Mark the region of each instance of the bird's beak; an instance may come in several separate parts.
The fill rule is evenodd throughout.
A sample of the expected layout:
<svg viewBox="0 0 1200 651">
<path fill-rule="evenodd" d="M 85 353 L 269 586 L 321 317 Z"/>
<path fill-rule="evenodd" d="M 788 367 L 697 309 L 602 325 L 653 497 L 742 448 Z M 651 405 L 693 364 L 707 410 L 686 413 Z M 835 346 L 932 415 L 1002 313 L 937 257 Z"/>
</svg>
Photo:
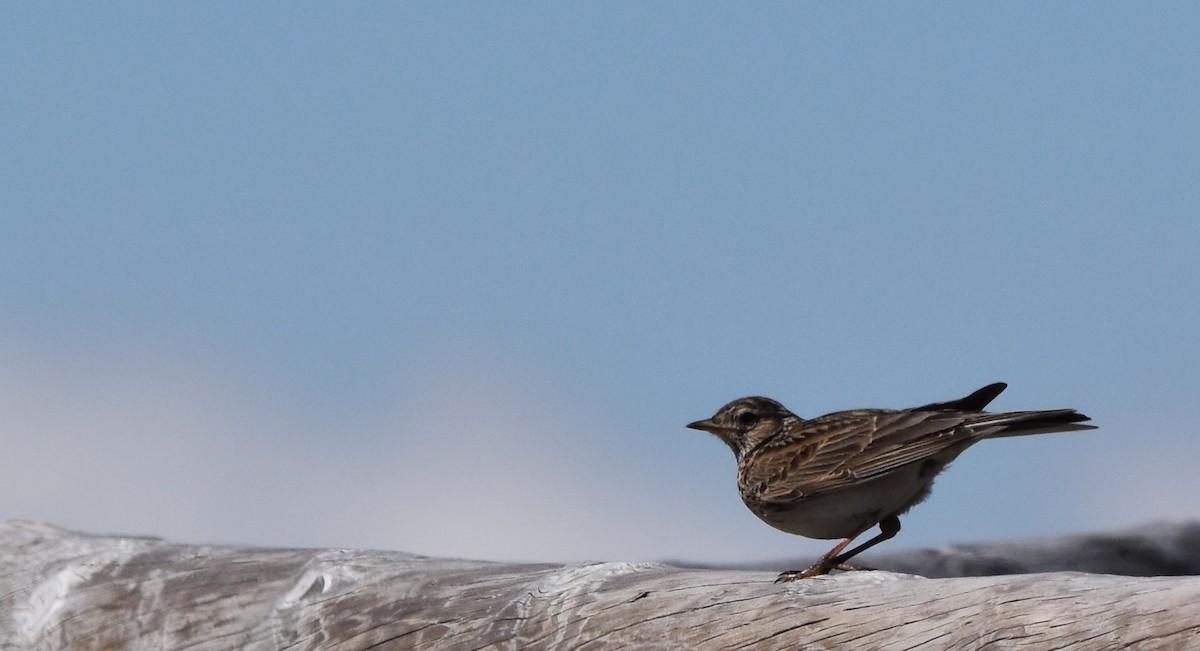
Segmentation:
<svg viewBox="0 0 1200 651">
<path fill-rule="evenodd" d="M 714 433 L 720 429 L 711 419 L 707 419 L 698 421 L 687 424 L 686 427 L 689 428 Z"/>
</svg>

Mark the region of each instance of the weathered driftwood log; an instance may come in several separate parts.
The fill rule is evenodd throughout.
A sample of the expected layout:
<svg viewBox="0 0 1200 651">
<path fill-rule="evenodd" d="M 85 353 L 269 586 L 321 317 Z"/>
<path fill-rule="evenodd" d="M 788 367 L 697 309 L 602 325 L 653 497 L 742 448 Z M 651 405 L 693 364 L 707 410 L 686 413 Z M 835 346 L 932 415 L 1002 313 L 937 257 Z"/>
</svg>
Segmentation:
<svg viewBox="0 0 1200 651">
<path fill-rule="evenodd" d="M 0 526 L 0 648 L 9 649 L 625 649 L 825 649 L 1200 648 L 1200 577 L 1136 578 L 1075 573 L 936 579 L 884 572 L 852 572 L 780 585 L 772 583 L 774 572 L 681 569 L 660 564 L 592 563 L 569 565 L 522 565 L 428 558 L 393 552 L 249 548 L 171 544 L 155 539 L 90 536 L 39 524 L 12 522 Z"/>
</svg>

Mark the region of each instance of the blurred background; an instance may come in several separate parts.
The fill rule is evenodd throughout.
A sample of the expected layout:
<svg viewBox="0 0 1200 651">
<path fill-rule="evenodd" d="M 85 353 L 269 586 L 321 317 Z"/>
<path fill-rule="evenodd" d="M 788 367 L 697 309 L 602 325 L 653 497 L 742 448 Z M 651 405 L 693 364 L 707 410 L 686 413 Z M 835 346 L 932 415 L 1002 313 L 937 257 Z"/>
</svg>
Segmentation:
<svg viewBox="0 0 1200 651">
<path fill-rule="evenodd" d="M 721 563 L 821 553 L 830 545 L 773 531 L 739 503 L 733 456 L 717 439 L 683 427 L 742 395 L 771 395 L 804 417 L 854 407 L 903 407 L 959 397 L 993 380 L 1011 383 L 995 410 L 1074 407 L 1093 417 L 1099 431 L 987 442 L 961 456 L 887 550 L 1098 530 L 1200 515 L 1191 486 L 1200 452 L 1194 417 L 1200 362 L 1200 8 L 1189 3 L 817 4 L 529 3 L 227 4 L 24 4 L 7 7 L 0 43 L 0 519 L 37 519 L 84 531 L 160 535 L 177 541 L 375 548 L 496 560 L 684 560 Z"/>
</svg>

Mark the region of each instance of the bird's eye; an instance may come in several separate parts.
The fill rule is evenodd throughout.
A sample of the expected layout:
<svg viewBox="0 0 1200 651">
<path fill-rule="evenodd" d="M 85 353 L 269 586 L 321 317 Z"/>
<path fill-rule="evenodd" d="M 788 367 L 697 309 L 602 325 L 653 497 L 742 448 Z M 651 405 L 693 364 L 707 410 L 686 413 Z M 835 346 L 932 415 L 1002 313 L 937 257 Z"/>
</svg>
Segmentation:
<svg viewBox="0 0 1200 651">
<path fill-rule="evenodd" d="M 760 416 L 756 413 L 749 411 L 739 414 L 736 418 L 736 422 L 739 428 L 748 429 L 756 424 L 760 420 Z"/>
</svg>

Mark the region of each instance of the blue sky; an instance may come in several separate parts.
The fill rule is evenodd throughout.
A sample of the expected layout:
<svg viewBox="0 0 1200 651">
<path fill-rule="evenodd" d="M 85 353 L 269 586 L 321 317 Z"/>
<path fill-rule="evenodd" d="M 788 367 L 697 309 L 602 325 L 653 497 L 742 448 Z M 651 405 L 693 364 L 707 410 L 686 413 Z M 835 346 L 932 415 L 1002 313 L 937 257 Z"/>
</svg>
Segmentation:
<svg viewBox="0 0 1200 651">
<path fill-rule="evenodd" d="M 1200 514 L 1187 491 L 1200 455 L 1192 412 L 1200 365 L 1200 40 L 1200 10 L 1187 3 L 799 4 L 542 3 L 81 5 L 39 3 L 12 7 L 0 29 L 0 433 L 9 452 L 0 459 L 0 517 L 36 519 L 81 529 L 162 535 L 176 540 L 381 548 L 478 558 L 737 561 L 821 552 L 826 545 L 770 530 L 739 504 L 729 450 L 683 425 L 742 395 L 771 395 L 805 417 L 856 406 L 902 407 L 956 397 L 997 379 L 1011 383 L 995 409 L 1075 407 L 1097 420 L 1097 432 L 989 442 L 967 452 L 907 520 L 894 548 L 1095 530 Z"/>
</svg>

